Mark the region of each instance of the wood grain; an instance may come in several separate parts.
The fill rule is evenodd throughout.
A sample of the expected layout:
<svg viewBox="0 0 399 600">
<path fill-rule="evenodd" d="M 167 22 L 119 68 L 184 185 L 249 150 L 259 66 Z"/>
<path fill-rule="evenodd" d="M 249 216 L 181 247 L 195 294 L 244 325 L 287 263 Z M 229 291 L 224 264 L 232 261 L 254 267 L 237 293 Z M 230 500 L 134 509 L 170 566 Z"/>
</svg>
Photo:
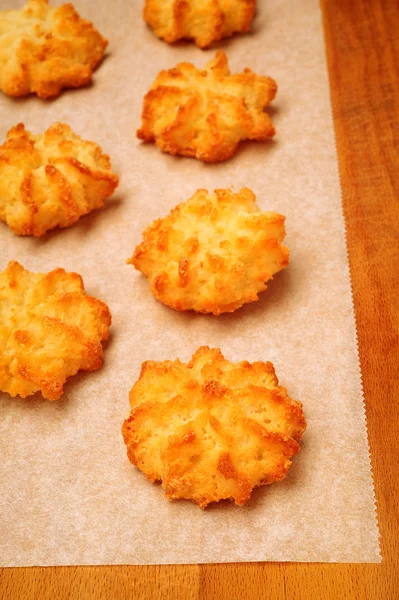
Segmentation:
<svg viewBox="0 0 399 600">
<path fill-rule="evenodd" d="M 4 600 L 128 599 L 143 600 L 222 600 L 226 599 L 311 600 L 393 600 L 399 597 L 399 574 L 397 557 L 399 553 L 399 498 L 397 436 L 399 405 L 399 302 L 399 3 L 395 0 L 322 0 L 326 43 L 349 254 L 373 468 L 375 479 L 383 558 L 382 565 L 271 564 L 247 564 L 194 566 L 25 568 L 0 570 L 0 597 Z"/>
</svg>

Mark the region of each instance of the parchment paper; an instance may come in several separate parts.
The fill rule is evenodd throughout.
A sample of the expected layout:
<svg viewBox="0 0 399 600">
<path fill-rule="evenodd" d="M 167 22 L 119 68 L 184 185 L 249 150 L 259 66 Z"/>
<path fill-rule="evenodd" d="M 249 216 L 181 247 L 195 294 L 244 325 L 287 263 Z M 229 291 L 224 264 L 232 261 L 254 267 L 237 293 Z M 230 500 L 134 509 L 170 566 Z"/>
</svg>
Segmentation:
<svg viewBox="0 0 399 600">
<path fill-rule="evenodd" d="M 106 345 L 104 369 L 71 378 L 60 401 L 51 403 L 38 396 L 23 400 L 0 394 L 0 565 L 35 565 L 177 563 L 248 561 L 380 562 L 380 554 L 343 223 L 320 11 L 316 0 L 261 0 L 251 34 L 219 44 L 227 51 L 233 72 L 247 67 L 277 79 L 279 91 L 271 113 L 278 133 L 273 143 L 246 143 L 233 160 L 215 166 L 163 154 L 153 145 L 142 145 L 134 135 L 140 124 L 142 99 L 158 71 L 186 59 L 201 67 L 214 56 L 214 49 L 204 52 L 187 43 L 169 47 L 154 36 L 141 20 L 142 1 L 117 0 L 110 2 L 75 0 L 76 8 L 110 40 L 109 52 L 89 88 L 66 92 L 49 103 L 32 97 L 15 101 L 0 95 L 0 136 L 20 120 L 36 134 L 57 120 L 66 122 L 83 138 L 96 140 L 111 156 L 114 169 L 121 175 L 121 185 L 105 207 L 66 230 L 57 230 L 41 239 L 18 238 L 0 223 L 0 269 L 14 258 L 31 271 L 47 271 L 59 266 L 81 273 L 88 292 L 107 302 L 113 315 L 112 340 Z M 226 502 L 203 511 L 189 502 L 168 503 L 160 486 L 151 484 L 127 460 L 120 428 L 128 408 L 128 393 L 145 359 L 187 359 L 202 344 L 220 347 L 229 360 L 270 360 L 290 394 L 303 402 L 308 425 L 301 450 L 284 482 L 257 491 L 247 506 L 241 508 Z M 291 250 L 291 265 L 276 277 L 259 301 L 230 315 L 217 317 L 177 313 L 153 299 L 146 280 L 126 262 L 146 225 L 201 188 L 250 186 L 258 196 L 259 207 L 286 214 L 287 244 Z M 1 0 L 1 8 L 20 7 L 22 2 Z"/>
</svg>

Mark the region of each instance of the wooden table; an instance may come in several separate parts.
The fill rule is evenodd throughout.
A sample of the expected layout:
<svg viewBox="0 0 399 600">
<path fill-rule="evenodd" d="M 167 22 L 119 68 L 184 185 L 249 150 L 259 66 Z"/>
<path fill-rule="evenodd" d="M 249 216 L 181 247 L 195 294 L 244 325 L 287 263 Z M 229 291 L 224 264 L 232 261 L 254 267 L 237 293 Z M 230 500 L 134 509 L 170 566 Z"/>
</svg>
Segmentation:
<svg viewBox="0 0 399 600">
<path fill-rule="evenodd" d="M 339 600 L 395 600 L 399 598 L 399 481 L 397 432 L 399 408 L 399 125 L 399 0 L 322 0 L 326 43 L 349 254 L 372 460 L 376 489 L 383 561 L 381 565 L 347 565 L 276 563 L 141 567 L 132 566 L 98 567 L 28 568 L 0 570 L 0 598 L 4 600 L 125 599 L 144 600 L 236 600 L 240 599 Z"/>
</svg>

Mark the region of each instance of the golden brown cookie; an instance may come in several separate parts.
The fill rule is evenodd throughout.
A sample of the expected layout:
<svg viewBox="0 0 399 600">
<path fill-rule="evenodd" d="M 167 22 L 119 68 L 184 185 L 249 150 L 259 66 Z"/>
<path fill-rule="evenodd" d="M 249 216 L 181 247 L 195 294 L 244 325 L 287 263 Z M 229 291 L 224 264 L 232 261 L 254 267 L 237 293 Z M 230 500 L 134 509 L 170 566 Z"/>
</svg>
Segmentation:
<svg viewBox="0 0 399 600">
<path fill-rule="evenodd" d="M 103 302 L 86 294 L 82 279 L 77 273 L 67 273 L 62 269 L 57 269 L 46 274 L 28 272 L 17 262 L 11 261 L 5 270 L 0 273 L 0 391 L 16 396 L 26 397 L 40 391 L 46 399 L 55 400 L 62 396 L 65 380 L 80 370 L 91 371 L 101 368 L 103 361 L 103 352 L 101 341 L 108 339 L 111 316 L 108 308 Z"/>
<path fill-rule="evenodd" d="M 188 200 L 180 204 L 164 218 L 156 220 L 144 231 L 142 243 L 137 246 L 130 262 L 148 278 L 153 295 L 159 300 L 177 310 L 194 310 L 198 312 L 216 314 L 234 311 L 246 303 L 258 300 L 258 293 L 266 289 L 266 282 L 289 263 L 289 250 L 281 244 L 285 234 L 284 223 L 285 217 L 276 213 L 260 211 L 255 203 L 256 197 L 249 188 L 244 188 L 236 194 L 230 190 L 216 190 L 212 195 L 205 190 L 199 190 Z"/>
<path fill-rule="evenodd" d="M 6 94 L 12 96 L 23 96 L 35 92 L 40 98 L 48 98 L 58 96 L 62 88 L 79 87 L 88 83 L 91 79 L 93 70 L 103 57 L 107 42 L 89 21 L 82 19 L 71 4 L 65 4 L 59 7 L 50 7 L 47 0 L 28 0 L 26 6 L 18 10 L 0 10 L 0 89 Z"/>
<path fill-rule="evenodd" d="M 200 347 L 187 365 L 179 361 L 143 362 L 140 377 L 130 392 L 131 411 L 123 424 L 122 431 L 129 459 L 150 481 L 160 481 L 169 499 L 190 499 L 204 509 L 209 503 L 231 498 L 237 504 L 245 504 L 254 488 L 282 480 L 290 467 L 292 456 L 300 450 L 299 441 L 306 427 L 301 403 L 290 398 L 285 388 L 280 386 L 271 362 L 242 362 L 235 364 L 225 360 L 219 349 Z"/>
<path fill-rule="evenodd" d="M 228 159 L 236 152 L 240 142 L 244 140 L 263 141 L 273 136 L 275 131 L 270 118 L 264 110 L 274 98 L 277 90 L 276 82 L 268 77 L 257 75 L 247 68 L 240 74 L 231 74 L 226 55 L 221 51 L 217 51 L 215 58 L 202 70 L 198 70 L 192 63 L 180 63 L 176 67 L 159 73 L 144 99 L 141 128 L 137 131 L 137 136 L 146 142 L 155 142 L 160 149 L 173 155 L 181 155 L 196 158 L 205 162 L 214 163 Z"/>
<path fill-rule="evenodd" d="M 165 0 L 146 0 L 143 15 L 146 22 L 153 29 L 157 36 L 169 43 L 182 39 L 192 39 L 199 48 L 205 48 L 214 42 L 237 33 L 248 31 L 254 15 L 256 0 L 189 0 L 173 0 L 165 2 Z"/>
<path fill-rule="evenodd" d="M 69 227 L 82 216 L 103 205 L 104 199 L 110 196 L 118 185 L 118 176 L 112 172 L 109 157 L 103 154 L 100 147 L 93 142 L 83 140 L 66 125 L 61 123 L 55 123 L 43 134 L 33 135 L 20 124 L 8 131 L 6 142 L 0 148 L 0 220 L 5 221 L 13 232 L 19 235 L 27 235 L 42 236 L 46 231 L 55 227 Z"/>
</svg>

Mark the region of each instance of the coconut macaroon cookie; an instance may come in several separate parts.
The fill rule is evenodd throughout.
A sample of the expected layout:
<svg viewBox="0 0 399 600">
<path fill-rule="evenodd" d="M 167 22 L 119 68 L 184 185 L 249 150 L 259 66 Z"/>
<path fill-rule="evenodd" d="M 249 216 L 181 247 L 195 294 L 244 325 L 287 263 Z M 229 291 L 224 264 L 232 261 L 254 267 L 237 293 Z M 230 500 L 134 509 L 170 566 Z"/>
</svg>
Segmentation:
<svg viewBox="0 0 399 600">
<path fill-rule="evenodd" d="M 139 380 L 134 385 L 130 393 L 131 411 L 123 425 L 122 430 L 129 460 L 152 481 L 160 481 L 169 499 L 189 499 L 204 509 L 209 503 L 231 498 L 237 504 L 245 504 L 254 488 L 282 480 L 290 467 L 292 456 L 300 450 L 299 442 L 306 427 L 301 403 L 290 398 L 285 388 L 280 386 L 271 362 L 242 362 L 235 364 L 225 359 L 219 349 L 200 347 L 187 365 L 179 361 L 147 362 L 143 363 Z"/>
<path fill-rule="evenodd" d="M 82 19 L 71 4 L 65 4 L 59 7 L 50 7 L 47 0 L 28 0 L 27 4 L 19 10 L 0 10 L 0 89 L 6 94 L 12 96 L 23 96 L 35 92 L 40 98 L 48 98 L 58 96 L 62 88 L 79 87 L 88 83 L 91 79 L 93 70 L 102 58 L 108 42 L 93 26 L 90 22 Z"/>
<path fill-rule="evenodd" d="M 223 161 L 235 154 L 241 141 L 246 140 L 263 141 L 273 136 L 275 131 L 269 116 L 264 110 L 275 97 L 277 89 L 275 81 L 268 77 L 258 75 L 247 68 L 241 73 L 231 74 L 226 56 L 222 51 L 218 51 L 214 59 L 202 70 L 197 69 L 192 63 L 180 63 L 174 68 L 159 73 L 144 99 L 141 128 L 137 131 L 137 136 L 146 142 L 155 142 L 160 149 L 170 154 L 194 157 L 205 162 L 212 163 Z"/>
<path fill-rule="evenodd" d="M 110 312 L 106 304 L 99 300 L 86 294 L 81 276 L 76 273 L 68 273 L 59 268 L 48 273 L 33 273 L 26 270 L 17 262 L 12 261 L 0 275 L 0 391 L 16 396 L 26 397 L 38 391 L 48 400 L 55 400 L 62 396 L 65 380 L 80 370 L 91 371 L 101 368 L 103 361 L 103 351 L 101 343 L 109 337 L 109 329 L 111 322 Z"/>
<path fill-rule="evenodd" d="M 143 15 L 146 22 L 153 29 L 157 36 L 169 43 L 182 39 L 192 39 L 199 48 L 205 48 L 213 42 L 237 33 L 248 31 L 254 15 L 256 0 L 192 0 L 186 3 L 179 0 L 145 0 Z"/>
<path fill-rule="evenodd" d="M 21 123 L 8 132 L 6 141 L 0 148 L 0 220 L 5 221 L 13 232 L 19 235 L 27 235 L 42 236 L 47 230 L 57 227 L 65 228 L 71 225 L 82 216 L 102 206 L 105 199 L 113 193 L 119 182 L 118 176 L 112 172 L 109 158 L 96 143 L 84 140 L 72 132 L 69 126 L 61 123 L 55 123 L 42 134 L 32 135 Z"/>
<path fill-rule="evenodd" d="M 246 303 L 258 300 L 258 293 L 266 289 L 266 283 L 276 273 L 288 265 L 289 250 L 281 243 L 285 235 L 284 223 L 285 217 L 277 213 L 261 211 L 255 204 L 256 197 L 250 189 L 244 188 L 236 194 L 230 190 L 217 190 L 212 194 L 205 190 L 198 190 L 191 198 L 177 206 L 164 218 L 154 221 L 144 232 L 142 242 L 136 248 L 130 262 L 148 278 L 153 295 L 159 300 L 177 310 L 190 310 L 217 315 L 236 310 Z"/>
</svg>

